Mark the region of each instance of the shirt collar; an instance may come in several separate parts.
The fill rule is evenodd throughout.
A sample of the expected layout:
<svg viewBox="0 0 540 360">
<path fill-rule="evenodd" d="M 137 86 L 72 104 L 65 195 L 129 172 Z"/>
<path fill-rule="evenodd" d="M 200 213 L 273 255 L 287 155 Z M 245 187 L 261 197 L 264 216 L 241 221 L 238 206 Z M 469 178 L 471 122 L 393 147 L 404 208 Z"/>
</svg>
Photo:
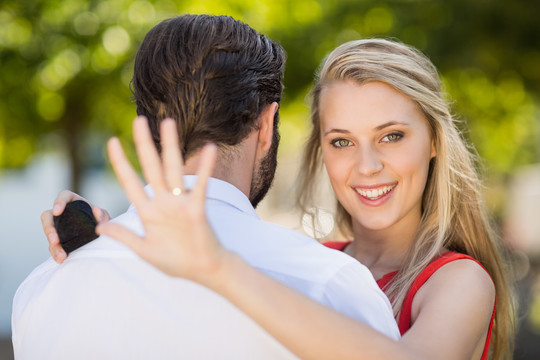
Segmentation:
<svg viewBox="0 0 540 360">
<path fill-rule="evenodd" d="M 208 180 L 206 195 L 208 200 L 212 200 L 222 202 L 232 206 L 244 213 L 258 218 L 258 216 L 246 195 L 233 185 L 225 181 L 210 177 Z M 194 187 L 197 179 L 197 175 L 184 175 L 183 179 L 185 188 L 190 189 Z M 146 193 L 151 197 L 153 197 L 154 193 L 151 185 L 146 185 L 145 188 Z M 130 204 L 129 210 L 135 209 L 134 205 Z"/>
<path fill-rule="evenodd" d="M 208 199 L 224 202 L 233 206 L 245 213 L 258 217 L 251 203 L 246 195 L 233 185 L 225 181 L 210 177 L 207 184 L 207 190 L 206 195 Z M 197 175 L 184 175 L 184 184 L 187 189 L 194 187 L 197 179 Z"/>
</svg>

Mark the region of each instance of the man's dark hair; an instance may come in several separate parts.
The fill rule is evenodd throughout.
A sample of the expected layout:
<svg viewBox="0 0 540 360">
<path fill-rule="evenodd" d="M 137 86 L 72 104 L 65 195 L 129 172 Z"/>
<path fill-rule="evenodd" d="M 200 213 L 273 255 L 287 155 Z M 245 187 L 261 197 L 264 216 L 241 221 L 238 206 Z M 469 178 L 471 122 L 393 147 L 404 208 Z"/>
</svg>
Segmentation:
<svg viewBox="0 0 540 360">
<path fill-rule="evenodd" d="M 156 146 L 160 149 L 159 123 L 166 117 L 176 119 L 182 150 L 186 158 L 198 150 L 207 142 L 213 142 L 222 147 L 237 145 L 258 127 L 257 119 L 264 107 L 273 102 L 280 102 L 283 88 L 282 81 L 286 56 L 281 46 L 243 23 L 227 16 L 193 15 L 184 15 L 163 21 L 152 29 L 145 37 L 136 56 L 132 84 L 138 114 L 147 116 Z M 274 123 L 274 142 L 279 142 L 279 135 L 277 131 L 278 117 L 276 112 Z"/>
</svg>

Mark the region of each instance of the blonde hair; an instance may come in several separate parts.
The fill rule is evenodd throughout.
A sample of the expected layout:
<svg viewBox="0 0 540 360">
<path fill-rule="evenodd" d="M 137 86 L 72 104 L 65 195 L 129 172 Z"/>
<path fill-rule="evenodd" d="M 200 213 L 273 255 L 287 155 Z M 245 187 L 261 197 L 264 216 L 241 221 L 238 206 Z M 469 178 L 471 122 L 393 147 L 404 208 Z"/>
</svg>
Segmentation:
<svg viewBox="0 0 540 360">
<path fill-rule="evenodd" d="M 475 167 L 475 158 L 459 132 L 442 92 L 439 76 L 435 67 L 427 57 L 415 49 L 395 41 L 379 39 L 367 39 L 345 43 L 334 50 L 324 61 L 318 75 L 316 84 L 312 92 L 312 132 L 307 142 L 298 183 L 299 189 L 298 204 L 305 211 L 311 206 L 310 201 L 313 197 L 316 177 L 322 167 L 322 162 L 319 105 L 321 90 L 330 83 L 348 80 L 360 85 L 370 82 L 382 82 L 391 86 L 415 102 L 424 113 L 438 155 L 432 159 L 427 182 L 422 201 L 422 216 L 415 240 L 394 280 L 385 290 L 392 302 L 395 315 L 399 314 L 404 299 L 414 279 L 444 248 L 469 255 L 481 263 L 489 273 L 495 285 L 497 296 L 497 305 L 493 333 L 493 358 L 500 359 L 510 354 L 513 334 L 513 305 L 506 267 L 498 240 L 489 221 L 481 196 L 482 189 Z M 340 232 L 352 237 L 352 218 L 338 202 L 336 216 L 336 222 Z"/>
</svg>

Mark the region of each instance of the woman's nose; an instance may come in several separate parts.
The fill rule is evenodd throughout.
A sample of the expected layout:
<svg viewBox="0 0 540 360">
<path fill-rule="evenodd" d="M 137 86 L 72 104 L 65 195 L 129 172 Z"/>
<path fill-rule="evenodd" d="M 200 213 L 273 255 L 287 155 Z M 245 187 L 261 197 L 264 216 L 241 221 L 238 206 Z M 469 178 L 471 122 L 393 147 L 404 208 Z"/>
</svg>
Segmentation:
<svg viewBox="0 0 540 360">
<path fill-rule="evenodd" d="M 383 163 L 380 158 L 380 154 L 372 148 L 363 148 L 359 150 L 356 159 L 356 170 L 361 174 L 366 176 L 370 176 L 375 174 L 379 172 L 383 169 Z"/>
</svg>

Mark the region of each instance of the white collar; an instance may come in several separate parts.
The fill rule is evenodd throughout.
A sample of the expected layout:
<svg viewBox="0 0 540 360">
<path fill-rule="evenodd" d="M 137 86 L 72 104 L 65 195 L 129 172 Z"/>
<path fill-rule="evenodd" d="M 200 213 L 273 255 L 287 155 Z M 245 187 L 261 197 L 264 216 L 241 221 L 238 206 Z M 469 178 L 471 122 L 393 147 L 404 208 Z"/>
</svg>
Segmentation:
<svg viewBox="0 0 540 360">
<path fill-rule="evenodd" d="M 233 185 L 225 181 L 210 177 L 208 180 L 206 193 L 207 199 L 226 203 L 236 208 L 240 211 L 248 215 L 258 218 L 258 216 L 246 195 Z M 184 175 L 184 186 L 188 189 L 193 188 L 197 179 L 197 175 Z M 154 193 L 151 185 L 146 185 L 145 188 L 146 193 L 151 197 L 153 197 Z M 127 211 L 135 210 L 135 206 L 131 203 Z"/>
</svg>

